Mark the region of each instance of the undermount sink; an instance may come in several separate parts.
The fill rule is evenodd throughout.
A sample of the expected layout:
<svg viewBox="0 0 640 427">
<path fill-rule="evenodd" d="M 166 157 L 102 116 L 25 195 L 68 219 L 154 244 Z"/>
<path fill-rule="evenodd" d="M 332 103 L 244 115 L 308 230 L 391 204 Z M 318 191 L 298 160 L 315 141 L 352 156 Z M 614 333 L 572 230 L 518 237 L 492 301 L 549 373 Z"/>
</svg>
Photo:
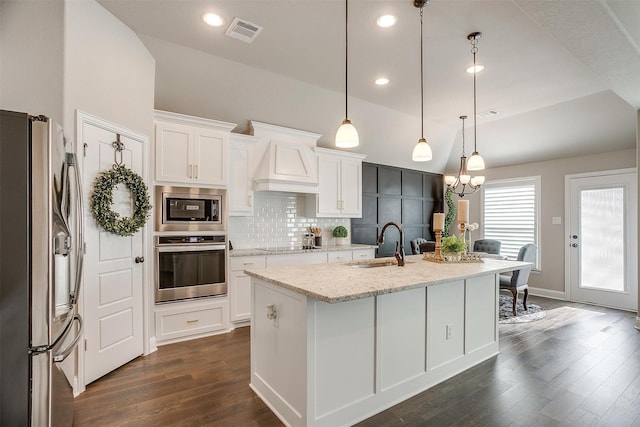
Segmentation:
<svg viewBox="0 0 640 427">
<path fill-rule="evenodd" d="M 397 262 L 394 258 L 394 260 L 379 260 L 361 261 L 348 263 L 349 266 L 357 268 L 371 268 L 378 267 L 393 266 L 397 266 Z"/>
</svg>

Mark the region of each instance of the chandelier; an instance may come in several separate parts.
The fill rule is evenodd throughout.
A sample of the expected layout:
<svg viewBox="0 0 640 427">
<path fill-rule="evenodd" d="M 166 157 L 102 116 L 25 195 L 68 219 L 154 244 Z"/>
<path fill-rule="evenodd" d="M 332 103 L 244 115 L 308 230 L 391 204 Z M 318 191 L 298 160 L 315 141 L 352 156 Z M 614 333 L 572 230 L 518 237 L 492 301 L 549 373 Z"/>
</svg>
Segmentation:
<svg viewBox="0 0 640 427">
<path fill-rule="evenodd" d="M 468 171 L 483 170 L 485 167 L 484 161 L 477 149 L 477 107 L 476 84 L 476 74 L 484 68 L 476 64 L 477 43 L 482 34 L 479 32 L 473 32 L 466 37 L 471 41 L 473 58 L 473 66 L 469 69 L 473 76 L 473 103 L 474 125 L 474 150 L 471 157 L 468 161 L 465 154 L 464 121 L 468 116 L 460 116 L 462 123 L 462 155 L 460 161 L 460 168 L 457 176 L 445 176 L 445 183 L 452 191 L 462 197 L 478 190 L 485 180 L 485 176 L 478 176 L 472 177 Z"/>
<path fill-rule="evenodd" d="M 445 183 L 454 193 L 463 198 L 467 194 L 471 194 L 479 189 L 485 180 L 485 176 L 471 176 L 468 170 L 467 162 L 467 158 L 465 154 L 464 120 L 468 118 L 465 114 L 459 117 L 462 121 L 462 154 L 460 158 L 460 168 L 456 177 L 451 175 L 445 176 Z"/>
</svg>

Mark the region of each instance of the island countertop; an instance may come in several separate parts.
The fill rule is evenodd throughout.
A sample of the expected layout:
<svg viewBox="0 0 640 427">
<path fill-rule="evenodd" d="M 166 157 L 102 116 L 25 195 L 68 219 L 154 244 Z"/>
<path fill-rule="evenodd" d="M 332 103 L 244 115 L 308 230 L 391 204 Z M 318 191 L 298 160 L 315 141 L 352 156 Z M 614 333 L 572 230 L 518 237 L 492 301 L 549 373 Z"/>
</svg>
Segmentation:
<svg viewBox="0 0 640 427">
<path fill-rule="evenodd" d="M 480 263 L 436 263 L 424 260 L 421 255 L 406 256 L 406 263 L 404 267 L 393 265 L 369 268 L 354 267 L 357 262 L 292 266 L 245 271 L 248 275 L 327 303 L 336 303 L 364 298 L 421 287 L 440 284 L 451 281 L 507 272 L 531 265 L 525 262 L 490 259 L 485 259 Z M 379 258 L 368 262 L 396 261 L 392 258 Z"/>
</svg>

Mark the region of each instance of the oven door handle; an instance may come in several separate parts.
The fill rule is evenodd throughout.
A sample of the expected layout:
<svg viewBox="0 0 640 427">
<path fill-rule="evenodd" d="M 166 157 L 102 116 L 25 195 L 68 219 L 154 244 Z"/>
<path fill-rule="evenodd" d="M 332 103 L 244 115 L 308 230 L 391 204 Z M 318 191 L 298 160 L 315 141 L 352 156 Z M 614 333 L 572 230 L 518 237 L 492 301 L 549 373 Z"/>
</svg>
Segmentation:
<svg viewBox="0 0 640 427">
<path fill-rule="evenodd" d="M 226 250 L 226 244 L 212 245 L 184 244 L 179 244 L 181 245 L 176 245 L 156 246 L 156 250 L 159 252 L 183 252 L 206 251 L 222 251 Z"/>
</svg>

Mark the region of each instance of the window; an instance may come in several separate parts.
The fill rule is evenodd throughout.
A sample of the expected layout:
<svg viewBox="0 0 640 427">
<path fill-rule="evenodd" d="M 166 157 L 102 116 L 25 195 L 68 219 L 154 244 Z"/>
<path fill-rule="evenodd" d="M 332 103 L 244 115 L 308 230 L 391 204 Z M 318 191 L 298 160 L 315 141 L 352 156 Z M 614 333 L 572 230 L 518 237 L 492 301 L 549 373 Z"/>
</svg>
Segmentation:
<svg viewBox="0 0 640 427">
<path fill-rule="evenodd" d="M 527 243 L 534 243 L 540 248 L 538 240 L 540 177 L 534 177 L 510 180 L 487 182 L 483 187 L 482 195 L 483 229 L 484 238 L 502 241 L 501 254 L 510 259 L 516 260 L 520 248 Z M 540 263 L 539 250 L 536 269 L 539 269 Z"/>
</svg>

